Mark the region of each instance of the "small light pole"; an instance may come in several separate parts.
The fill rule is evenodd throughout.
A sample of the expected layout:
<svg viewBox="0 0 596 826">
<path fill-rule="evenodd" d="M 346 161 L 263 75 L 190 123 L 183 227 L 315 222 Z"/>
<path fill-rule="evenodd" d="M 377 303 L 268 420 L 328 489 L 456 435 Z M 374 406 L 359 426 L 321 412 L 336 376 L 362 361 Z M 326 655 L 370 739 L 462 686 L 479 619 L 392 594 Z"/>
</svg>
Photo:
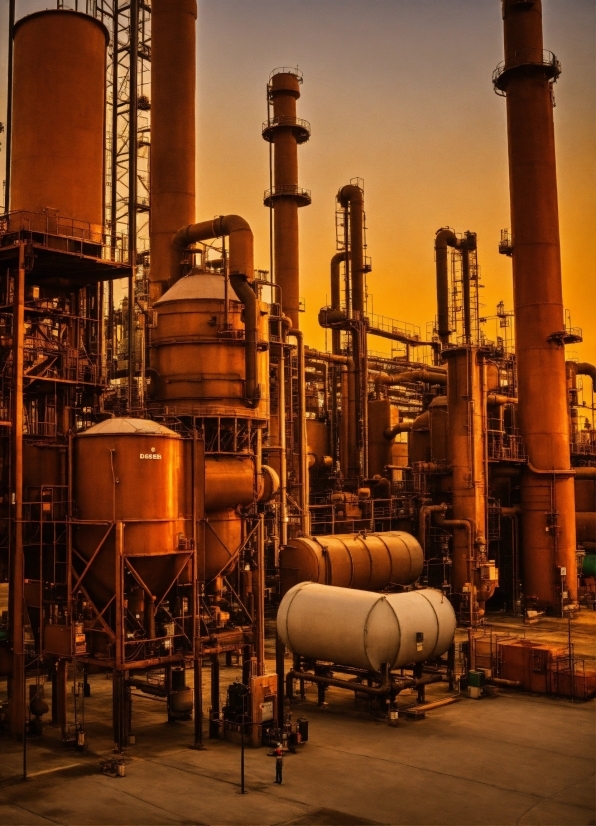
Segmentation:
<svg viewBox="0 0 596 826">
<path fill-rule="evenodd" d="M 241 787 L 240 794 L 246 794 L 245 785 L 245 739 L 246 705 L 246 699 L 249 691 L 248 687 L 242 684 L 242 705 L 241 728 Z"/>
</svg>

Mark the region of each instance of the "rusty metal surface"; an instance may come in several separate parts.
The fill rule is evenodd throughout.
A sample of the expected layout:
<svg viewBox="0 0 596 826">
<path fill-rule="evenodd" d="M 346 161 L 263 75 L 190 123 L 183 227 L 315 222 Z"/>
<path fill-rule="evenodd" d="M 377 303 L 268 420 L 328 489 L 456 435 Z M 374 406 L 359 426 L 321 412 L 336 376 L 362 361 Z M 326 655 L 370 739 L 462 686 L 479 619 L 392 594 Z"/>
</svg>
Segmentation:
<svg viewBox="0 0 596 826">
<path fill-rule="evenodd" d="M 567 405 L 564 346 L 555 337 L 565 331 L 561 269 L 552 89 L 552 76 L 543 66 L 542 17 L 540 3 L 522 4 L 506 0 L 503 9 L 506 77 L 503 81 L 507 110 L 517 371 L 519 403 L 518 407 L 519 425 L 529 458 L 529 468 L 522 478 L 522 512 L 524 589 L 527 598 L 534 599 L 539 606 L 560 607 L 563 589 L 568 590 L 570 603 L 577 600 L 573 480 L 570 473 L 569 428 Z M 559 570 L 566 569 L 565 584 L 562 589 Z"/>
<path fill-rule="evenodd" d="M 195 96 L 196 74 L 196 0 L 183 0 L 173 3 L 169 0 L 155 0 L 151 5 L 152 30 L 151 47 L 151 163 L 150 167 L 151 195 L 150 241 L 151 247 L 150 296 L 152 301 L 156 301 L 181 274 L 179 265 L 180 253 L 172 248 L 172 237 L 182 227 L 195 221 Z"/>
<path fill-rule="evenodd" d="M 86 15 L 64 10 L 36 13 L 20 20 L 15 28 L 14 61 L 12 160 L 10 210 L 49 211 L 56 215 L 89 223 L 101 231 L 104 199 L 104 107 L 105 103 L 107 31 L 100 22 Z"/>
</svg>

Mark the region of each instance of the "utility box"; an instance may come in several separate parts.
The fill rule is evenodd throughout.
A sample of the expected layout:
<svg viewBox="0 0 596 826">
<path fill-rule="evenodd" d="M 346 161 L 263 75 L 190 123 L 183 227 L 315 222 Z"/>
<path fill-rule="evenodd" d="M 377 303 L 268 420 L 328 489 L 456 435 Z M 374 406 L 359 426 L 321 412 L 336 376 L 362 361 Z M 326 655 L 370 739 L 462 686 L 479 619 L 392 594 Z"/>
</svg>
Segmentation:
<svg viewBox="0 0 596 826">
<path fill-rule="evenodd" d="M 505 679 L 519 682 L 522 689 L 538 693 L 552 693 L 551 676 L 554 661 L 564 654 L 564 649 L 560 649 L 538 644 L 529 640 L 520 640 L 499 644 L 500 676 Z"/>
<path fill-rule="evenodd" d="M 263 730 L 277 725 L 277 675 L 254 676 L 250 680 L 251 716 L 252 723 L 251 730 L 251 742 L 253 746 L 261 745 L 263 738 Z"/>
<path fill-rule="evenodd" d="M 478 699 L 482 697 L 485 683 L 485 674 L 483 670 L 470 670 L 468 673 L 468 679 L 467 694 L 469 698 Z"/>
<path fill-rule="evenodd" d="M 44 628 L 44 651 L 49 654 L 52 654 L 64 657 L 69 657 L 73 656 L 73 630 L 71 625 L 46 624 Z"/>
</svg>

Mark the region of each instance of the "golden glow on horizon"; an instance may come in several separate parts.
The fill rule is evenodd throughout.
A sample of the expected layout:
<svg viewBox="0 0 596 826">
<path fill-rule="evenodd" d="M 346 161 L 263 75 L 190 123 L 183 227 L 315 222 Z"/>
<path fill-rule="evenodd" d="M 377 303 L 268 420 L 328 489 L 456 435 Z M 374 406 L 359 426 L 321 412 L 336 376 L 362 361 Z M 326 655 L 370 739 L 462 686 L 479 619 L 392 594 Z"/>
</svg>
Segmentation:
<svg viewBox="0 0 596 826">
<path fill-rule="evenodd" d="M 325 334 L 317 324 L 317 313 L 329 295 L 329 261 L 335 250 L 335 193 L 354 176 L 364 178 L 369 248 L 374 268 L 367 281 L 375 312 L 420 325 L 423 335 L 435 312 L 433 238 L 440 225 L 478 232 L 484 313 L 492 315 L 499 300 L 512 307 L 511 264 L 496 251 L 501 228 L 509 226 L 508 179 L 505 104 L 491 89 L 491 72 L 502 57 L 502 24 L 499 0 L 427 0 L 423 4 L 414 0 L 253 0 L 198 0 L 198 93 L 197 220 L 228 212 L 242 214 L 254 229 L 257 267 L 269 268 L 268 211 L 262 206 L 262 193 L 268 186 L 268 149 L 259 132 L 265 116 L 265 86 L 271 68 L 298 64 L 304 73 L 303 97 L 298 102 L 298 115 L 312 122 L 312 139 L 299 149 L 299 184 L 312 190 L 313 205 L 300 211 L 302 293 L 308 310 L 301 320 L 310 345 L 323 346 Z M 565 302 L 575 326 L 583 327 L 584 343 L 568 348 L 568 356 L 596 362 L 596 274 L 595 270 L 596 224 L 596 64 L 593 35 L 596 13 L 593 0 L 575 0 L 571 14 L 568 0 L 543 0 L 546 48 L 553 49 L 563 64 L 563 74 L 555 87 L 560 226 Z M 6 8 L 0 19 L 0 68 L 5 76 Z M 18 0 L 18 16 L 49 5 L 41 0 Z M 5 88 L 0 90 L 0 112 L 5 106 Z M 487 336 L 494 339 L 494 325 L 487 326 Z M 383 341 L 370 345 L 382 350 Z"/>
</svg>

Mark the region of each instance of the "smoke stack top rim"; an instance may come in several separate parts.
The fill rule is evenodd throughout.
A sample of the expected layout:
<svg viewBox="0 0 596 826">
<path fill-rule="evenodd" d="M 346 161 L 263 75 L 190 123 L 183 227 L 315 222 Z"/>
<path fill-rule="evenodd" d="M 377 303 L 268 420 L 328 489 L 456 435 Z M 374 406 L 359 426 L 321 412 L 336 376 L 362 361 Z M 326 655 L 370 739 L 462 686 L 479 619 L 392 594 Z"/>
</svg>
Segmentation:
<svg viewBox="0 0 596 826">
<path fill-rule="evenodd" d="M 75 17 L 87 20 L 97 25 L 103 32 L 108 46 L 110 42 L 110 35 L 106 26 L 98 19 L 82 12 L 77 11 L 70 9 L 44 9 L 24 16 L 14 23 L 13 36 L 15 36 L 18 30 L 26 23 L 33 19 L 43 16 L 67 16 Z"/>
</svg>

